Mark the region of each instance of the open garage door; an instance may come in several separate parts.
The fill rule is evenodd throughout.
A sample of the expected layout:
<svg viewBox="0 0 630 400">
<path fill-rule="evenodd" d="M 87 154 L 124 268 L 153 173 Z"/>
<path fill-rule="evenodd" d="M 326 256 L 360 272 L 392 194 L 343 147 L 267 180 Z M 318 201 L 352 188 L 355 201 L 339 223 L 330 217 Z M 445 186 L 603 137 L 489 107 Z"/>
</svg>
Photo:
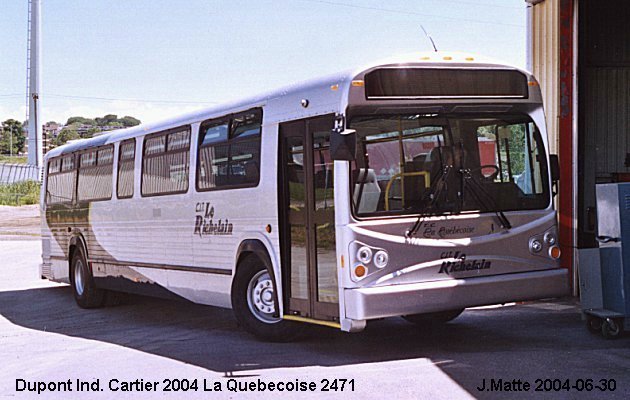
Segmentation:
<svg viewBox="0 0 630 400">
<path fill-rule="evenodd" d="M 630 23 L 630 2 L 626 0 L 608 0 L 604 2 L 598 1 L 579 1 L 578 18 L 579 22 L 578 51 L 578 190 L 578 248 L 596 247 L 595 239 L 596 217 L 595 184 L 628 179 L 624 174 L 630 173 Z"/>
</svg>

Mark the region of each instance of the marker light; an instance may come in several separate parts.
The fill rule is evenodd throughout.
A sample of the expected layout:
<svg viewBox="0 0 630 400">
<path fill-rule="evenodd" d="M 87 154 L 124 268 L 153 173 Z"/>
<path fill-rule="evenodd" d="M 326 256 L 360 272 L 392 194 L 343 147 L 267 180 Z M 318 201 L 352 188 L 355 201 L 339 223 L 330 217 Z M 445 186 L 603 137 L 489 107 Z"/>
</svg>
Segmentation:
<svg viewBox="0 0 630 400">
<path fill-rule="evenodd" d="M 388 256 L 387 252 L 383 250 L 378 250 L 374 256 L 374 265 L 378 268 L 383 268 L 387 265 L 388 261 Z"/>
<path fill-rule="evenodd" d="M 560 258 L 561 254 L 561 251 L 559 247 L 557 246 L 551 246 L 549 250 L 549 256 L 552 258 L 556 260 Z"/>
<path fill-rule="evenodd" d="M 449 61 L 452 60 L 452 57 L 448 56 L 444 56 L 446 57 L 443 57 L 443 60 Z"/>
<path fill-rule="evenodd" d="M 362 263 L 367 264 L 371 262 L 373 253 L 372 254 L 372 249 L 366 246 L 363 246 L 357 250 L 357 259 L 362 262 Z"/>
<path fill-rule="evenodd" d="M 365 276 L 367 271 L 366 267 L 362 266 L 364 265 L 358 264 L 360 265 L 356 265 L 354 269 L 354 273 L 356 277 L 361 278 Z"/>
<path fill-rule="evenodd" d="M 364 81 L 362 80 L 353 80 L 351 83 L 352 86 L 355 87 L 363 87 L 364 85 Z"/>
<path fill-rule="evenodd" d="M 552 245 L 556 244 L 556 238 L 554 234 L 550 232 L 549 232 L 545 234 L 544 239 L 545 243 L 549 244 L 547 245 Z"/>
</svg>

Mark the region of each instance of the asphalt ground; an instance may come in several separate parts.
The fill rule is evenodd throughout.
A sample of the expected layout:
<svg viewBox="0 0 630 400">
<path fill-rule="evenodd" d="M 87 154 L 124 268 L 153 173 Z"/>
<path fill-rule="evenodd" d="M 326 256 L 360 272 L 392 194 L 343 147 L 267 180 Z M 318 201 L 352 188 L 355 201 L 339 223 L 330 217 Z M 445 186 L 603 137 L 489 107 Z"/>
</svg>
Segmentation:
<svg viewBox="0 0 630 400">
<path fill-rule="evenodd" d="M 599 398 L 630 399 L 630 334 L 615 340 L 606 340 L 587 331 L 574 298 L 468 310 L 457 319 L 440 327 L 418 328 L 398 317 L 371 322 L 363 333 L 351 334 L 328 328 L 312 326 L 305 338 L 293 343 L 266 343 L 258 341 L 238 328 L 230 310 L 130 295 L 121 305 L 93 310 L 84 310 L 75 305 L 69 286 L 38 279 L 37 267 L 41 256 L 40 242 L 33 240 L 0 240 L 0 398 L 110 399 L 129 398 L 209 399 L 238 398 L 359 398 L 364 399 L 557 398 L 576 399 Z M 240 385 L 252 383 L 260 389 L 259 381 L 265 384 L 314 382 L 316 391 L 242 391 Z M 528 391 L 479 391 L 484 382 L 489 386 L 493 378 L 495 385 L 501 379 L 505 389 L 523 389 L 525 381 L 531 385 Z M 46 391 L 17 391 L 27 383 L 45 385 Z M 325 380 L 336 383 L 337 390 L 322 391 Z M 615 390 L 600 391 L 602 378 L 610 389 L 614 379 Z M 146 382 L 157 382 L 157 390 L 147 390 Z M 171 388 L 180 390 L 167 392 L 165 379 L 172 379 Z M 128 386 L 136 391 L 122 391 L 125 382 L 137 382 Z M 77 391 L 77 380 L 87 383 L 82 391 Z M 341 388 L 341 379 L 353 380 L 353 391 L 349 381 Z M 48 391 L 55 386 L 66 391 Z"/>
</svg>

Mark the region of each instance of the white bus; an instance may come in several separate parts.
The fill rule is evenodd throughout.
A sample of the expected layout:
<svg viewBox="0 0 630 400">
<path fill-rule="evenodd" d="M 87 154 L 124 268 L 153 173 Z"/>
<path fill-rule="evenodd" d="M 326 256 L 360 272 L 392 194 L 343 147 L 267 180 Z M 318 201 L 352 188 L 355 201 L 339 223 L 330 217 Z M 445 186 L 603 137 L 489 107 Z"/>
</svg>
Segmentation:
<svg viewBox="0 0 630 400">
<path fill-rule="evenodd" d="M 560 267 L 556 217 L 552 201 L 557 158 L 549 155 L 540 88 L 531 74 L 513 67 L 466 55 L 431 53 L 390 60 L 154 124 L 145 124 L 57 147 L 47 154 L 41 202 L 43 243 L 42 277 L 70 284 L 79 307 L 101 307 L 112 293 L 119 291 L 180 298 L 202 304 L 232 308 L 241 327 L 265 340 L 289 340 L 304 322 L 333 326 L 349 332 L 361 331 L 369 320 L 400 315 L 417 324 L 449 321 L 468 307 L 559 296 L 567 293 L 567 270 Z"/>
</svg>

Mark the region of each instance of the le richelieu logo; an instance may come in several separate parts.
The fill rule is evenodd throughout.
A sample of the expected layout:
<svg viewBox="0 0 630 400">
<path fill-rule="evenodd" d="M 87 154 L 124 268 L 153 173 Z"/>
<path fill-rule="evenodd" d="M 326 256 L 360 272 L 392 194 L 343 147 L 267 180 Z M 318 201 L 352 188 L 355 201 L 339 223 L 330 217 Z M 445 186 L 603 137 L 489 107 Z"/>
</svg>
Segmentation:
<svg viewBox="0 0 630 400">
<path fill-rule="evenodd" d="M 196 204 L 195 210 L 196 214 L 195 223 L 194 234 L 201 237 L 211 235 L 232 235 L 233 225 L 227 218 L 216 221 L 214 220 L 215 212 L 215 208 L 208 202 L 201 202 Z"/>
<path fill-rule="evenodd" d="M 469 261 L 466 260 L 466 254 L 462 253 L 459 251 L 448 251 L 442 253 L 440 256 L 441 259 L 455 259 L 455 261 L 443 261 L 440 269 L 437 273 L 443 273 L 449 275 L 454 272 L 477 270 L 487 269 L 491 268 L 491 262 L 484 259 Z"/>
</svg>

